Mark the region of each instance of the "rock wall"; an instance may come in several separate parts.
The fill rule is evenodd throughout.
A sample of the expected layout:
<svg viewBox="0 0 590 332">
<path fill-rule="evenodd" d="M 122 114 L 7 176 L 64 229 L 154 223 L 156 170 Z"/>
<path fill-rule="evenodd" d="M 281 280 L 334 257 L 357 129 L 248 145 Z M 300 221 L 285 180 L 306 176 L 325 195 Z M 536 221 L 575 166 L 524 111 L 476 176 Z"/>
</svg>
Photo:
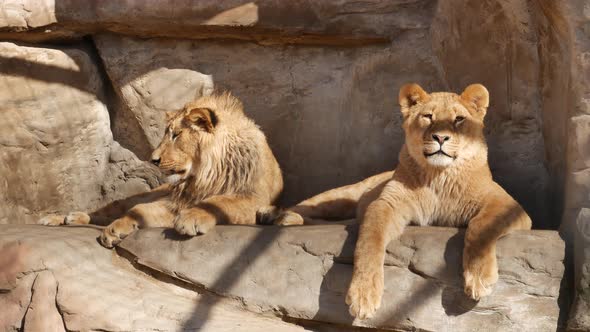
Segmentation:
<svg viewBox="0 0 590 332">
<path fill-rule="evenodd" d="M 557 228 L 565 203 L 563 198 L 567 182 L 573 190 L 570 201 L 587 199 L 584 175 L 567 169 L 583 167 L 587 153 L 578 150 L 588 135 L 584 120 L 575 117 L 573 100 L 584 106 L 583 92 L 573 92 L 586 78 L 574 69 L 582 62 L 585 33 L 580 15 L 584 3 L 573 1 L 559 5 L 551 2 L 451 0 L 438 3 L 430 1 L 369 1 L 361 3 L 342 1 L 288 3 L 270 0 L 253 3 L 190 1 L 181 4 L 164 1 L 150 2 L 149 10 L 144 1 L 102 2 L 84 6 L 75 1 L 5 0 L 0 19 L 0 37 L 17 40 L 77 43 L 81 36 L 90 35 L 93 62 L 104 72 L 93 82 L 104 81 L 95 93 L 113 97 L 100 100 L 109 111 L 114 140 L 145 161 L 162 134 L 163 112 L 175 108 L 196 95 L 217 88 L 229 89 L 244 100 L 247 112 L 263 127 L 287 177 L 283 204 L 290 204 L 322 190 L 349 183 L 395 166 L 403 138 L 396 103 L 396 91 L 404 82 L 417 81 L 431 91 L 446 90 L 461 91 L 468 83 L 481 82 L 491 91 L 491 108 L 486 122 L 491 164 L 495 178 L 524 205 L 538 228 Z M 107 201 L 114 198 L 93 186 L 92 195 Z M 11 62 L 4 62 L 2 72 L 9 75 Z M 22 211 L 41 209 L 30 202 Z M 50 52 L 57 47 L 37 46 Z M 64 204 L 58 209 L 70 209 Z"/>
</svg>

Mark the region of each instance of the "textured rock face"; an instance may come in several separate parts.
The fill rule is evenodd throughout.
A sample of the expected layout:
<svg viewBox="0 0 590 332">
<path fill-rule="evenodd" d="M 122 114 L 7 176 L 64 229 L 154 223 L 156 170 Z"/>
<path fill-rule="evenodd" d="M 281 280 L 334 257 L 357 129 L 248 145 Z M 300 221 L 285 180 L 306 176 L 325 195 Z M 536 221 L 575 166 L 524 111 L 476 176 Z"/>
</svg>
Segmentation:
<svg viewBox="0 0 590 332">
<path fill-rule="evenodd" d="M 70 209 L 96 206 L 100 200 L 100 186 L 104 181 L 112 137 L 110 132 L 108 111 L 101 99 L 103 95 L 102 80 L 90 56 L 83 49 L 66 49 L 62 50 L 20 46 L 12 43 L 0 43 L 1 83 L 3 87 L 0 91 L 0 103 L 3 120 L 0 124 L 0 185 L 0 223 L 12 223 L 24 216 L 33 217 L 41 212 L 47 212 L 61 208 Z"/>
<path fill-rule="evenodd" d="M 385 292 L 382 305 L 375 318 L 364 322 L 353 322 L 344 301 L 352 270 L 351 265 L 357 226 L 324 225 L 318 226 L 276 228 L 218 226 L 215 231 L 204 236 L 187 240 L 180 239 L 171 232 L 159 230 L 148 230 L 135 233 L 121 244 L 121 248 L 133 255 L 139 264 L 203 287 L 223 296 L 238 297 L 252 311 L 279 311 L 290 317 L 339 324 L 408 330 L 449 331 L 488 331 L 491 325 L 497 331 L 547 331 L 556 329 L 559 313 L 558 300 L 564 269 L 565 245 L 556 232 L 546 231 L 523 232 L 508 236 L 499 242 L 498 250 L 500 279 L 492 295 L 476 304 L 463 295 L 461 272 L 463 234 L 458 229 L 409 227 L 399 241 L 395 241 L 388 246 L 385 266 Z"/>
<path fill-rule="evenodd" d="M 0 44 L 0 111 L 2 118 L 0 125 L 0 223 L 34 222 L 40 214 L 93 209 L 110 200 L 147 190 L 157 183 L 157 171 L 145 166 L 130 152 L 123 149 L 112 140 L 109 116 L 104 100 L 103 81 L 93 60 L 84 47 L 53 49 L 25 46 L 5 42 Z"/>
<path fill-rule="evenodd" d="M 170 40 L 140 40 L 105 34 L 96 38 L 97 46 L 116 89 L 123 97 L 122 105 L 137 118 L 144 135 L 149 137 L 148 141 L 158 141 L 163 132 L 161 110 L 170 109 L 179 102 L 176 93 L 159 94 L 162 106 L 153 105 L 149 100 L 155 95 L 139 84 L 145 74 L 165 80 L 183 67 L 194 76 L 211 75 L 217 87 L 229 89 L 244 101 L 247 113 L 263 128 L 284 172 L 286 179 L 284 202 L 289 204 L 327 189 L 357 181 L 368 176 L 394 167 L 403 139 L 396 91 L 405 82 L 416 81 L 432 91 L 452 89 L 459 92 L 477 77 L 490 86 L 492 97 L 492 108 L 489 113 L 487 134 L 490 145 L 490 161 L 496 177 L 531 213 L 539 225 L 547 226 L 549 184 L 547 170 L 543 164 L 544 154 L 537 86 L 523 79 L 528 75 L 536 76 L 536 68 L 522 69 L 526 73 L 501 71 L 487 76 L 479 75 L 499 60 L 489 55 L 489 65 L 474 69 L 467 66 L 458 71 L 452 59 L 462 52 L 460 48 L 441 50 L 447 77 L 441 77 L 435 53 L 423 45 L 423 40 L 430 38 L 422 32 L 415 31 L 399 37 L 393 45 L 344 49 L 304 48 L 264 46 L 244 43 L 197 42 Z M 186 80 L 178 79 L 168 86 L 185 100 Z M 523 77 L 513 91 L 506 91 L 504 84 L 505 76 Z M 519 110 L 512 110 L 506 100 L 513 102 Z M 520 61 L 524 63 L 532 59 L 525 54 Z M 148 149 L 129 147 L 137 153 Z M 443 40 L 436 45 L 459 42 Z M 526 93 L 517 90 L 530 85 Z M 436 24 L 450 28 L 452 23 Z"/>
<path fill-rule="evenodd" d="M 129 262 L 118 257 L 113 251 L 105 250 L 95 241 L 100 230 L 84 227 L 52 228 L 29 225 L 0 225 L 0 308 L 0 328 L 4 331 L 177 331 L 183 330 L 216 331 L 268 331 L 287 332 L 304 331 L 303 328 L 274 319 L 247 312 L 236 303 L 205 294 L 199 294 L 193 291 L 160 281 L 135 270 Z"/>
<path fill-rule="evenodd" d="M 421 69 L 424 76 L 420 81 L 428 87 L 438 84 L 436 68 L 424 66 L 429 60 L 413 50 L 417 45 L 398 50 L 391 48 L 372 48 L 325 50 L 320 48 L 304 49 L 265 47 L 252 44 L 163 40 L 145 41 L 108 35 L 96 37 L 96 43 L 116 90 L 122 95 L 124 107 L 137 118 L 144 134 L 157 142 L 163 133 L 161 110 L 171 110 L 195 92 L 186 88 L 188 77 L 210 75 L 217 87 L 228 89 L 244 102 L 246 111 L 263 129 L 283 170 L 286 181 L 284 194 L 285 202 L 290 203 L 334 186 L 352 182 L 378 171 L 387 170 L 394 165 L 402 142 L 401 117 L 396 110 L 396 99 L 394 89 L 407 80 L 407 76 L 398 76 L 394 69 L 403 66 L 409 71 Z M 178 70 L 165 68 L 185 68 L 184 78 L 169 81 L 169 94 L 156 94 L 161 101 L 158 107 L 148 100 L 155 95 L 138 83 L 148 76 L 162 80 L 175 75 Z M 143 150 L 131 148 L 139 154 Z M 137 111 L 139 103 L 143 111 Z M 352 151 L 364 151 L 356 155 Z"/>
</svg>

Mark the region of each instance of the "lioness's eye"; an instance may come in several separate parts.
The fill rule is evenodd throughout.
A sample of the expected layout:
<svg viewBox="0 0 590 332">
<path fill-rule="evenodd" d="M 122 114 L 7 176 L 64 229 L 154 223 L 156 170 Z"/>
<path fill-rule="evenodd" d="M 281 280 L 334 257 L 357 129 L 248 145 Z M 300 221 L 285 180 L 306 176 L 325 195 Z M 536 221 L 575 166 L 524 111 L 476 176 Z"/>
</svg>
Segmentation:
<svg viewBox="0 0 590 332">
<path fill-rule="evenodd" d="M 464 121 L 465 119 L 465 117 L 461 116 L 457 116 L 455 119 L 455 123 L 458 124 Z"/>
<path fill-rule="evenodd" d="M 431 120 L 432 118 L 432 114 L 422 114 L 423 117 Z"/>
<path fill-rule="evenodd" d="M 174 140 L 178 137 L 180 133 L 178 132 L 172 132 L 172 140 Z"/>
</svg>

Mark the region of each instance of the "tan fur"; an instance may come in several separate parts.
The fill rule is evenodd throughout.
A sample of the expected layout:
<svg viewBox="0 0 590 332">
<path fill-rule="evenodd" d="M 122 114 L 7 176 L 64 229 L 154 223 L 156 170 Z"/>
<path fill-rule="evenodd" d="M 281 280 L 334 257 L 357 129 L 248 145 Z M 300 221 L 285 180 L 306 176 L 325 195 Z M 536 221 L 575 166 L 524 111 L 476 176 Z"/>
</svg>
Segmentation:
<svg viewBox="0 0 590 332">
<path fill-rule="evenodd" d="M 228 92 L 200 98 L 187 104 L 182 110 L 167 113 L 167 128 L 159 147 L 152 153 L 152 161 L 158 165 L 164 174 L 169 176 L 172 183 L 157 188 L 152 191 L 112 203 L 105 207 L 88 215 L 82 212 L 74 212 L 66 216 L 47 216 L 38 222 L 47 225 L 96 223 L 108 225 L 99 239 L 104 246 L 111 247 L 136 229 L 148 227 L 174 227 L 179 233 L 192 236 L 205 233 L 218 223 L 243 224 L 255 224 L 257 210 L 270 205 L 276 200 L 283 188 L 283 181 L 279 166 L 267 143 L 265 136 L 252 120 L 245 116 L 241 102 Z"/>
<path fill-rule="evenodd" d="M 427 93 L 415 83 L 401 87 L 399 101 L 404 120 L 403 125 L 406 136 L 406 142 L 399 155 L 399 163 L 395 171 L 374 176 L 359 183 L 331 190 L 306 200 L 280 214 L 277 223 L 290 224 L 302 223 L 306 218 L 348 218 L 356 216 L 361 222 L 355 253 L 353 274 L 346 300 L 352 315 L 363 319 L 371 317 L 380 306 L 383 289 L 383 268 L 385 249 L 389 241 L 399 237 L 406 224 L 452 226 L 467 226 L 463 259 L 465 293 L 475 301 L 491 293 L 491 287 L 499 279 L 495 251 L 497 239 L 515 229 L 531 229 L 531 220 L 521 206 L 492 179 L 487 159 L 487 147 L 483 133 L 483 121 L 489 102 L 488 91 L 480 84 L 468 86 L 461 95 L 450 93 Z M 447 155 L 436 153 L 441 148 Z"/>
</svg>

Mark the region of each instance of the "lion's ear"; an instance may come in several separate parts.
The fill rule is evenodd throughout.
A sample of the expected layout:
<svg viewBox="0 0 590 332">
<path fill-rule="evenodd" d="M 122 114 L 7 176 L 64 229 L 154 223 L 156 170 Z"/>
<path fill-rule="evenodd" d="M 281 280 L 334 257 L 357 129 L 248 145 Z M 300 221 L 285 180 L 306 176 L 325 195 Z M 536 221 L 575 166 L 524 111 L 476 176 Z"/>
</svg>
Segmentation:
<svg viewBox="0 0 590 332">
<path fill-rule="evenodd" d="M 420 103 L 424 103 L 430 100 L 430 95 L 425 91 L 416 83 L 409 83 L 411 84 L 406 84 L 401 87 L 399 93 L 399 105 L 400 103 L 402 114 L 406 115 L 410 107 Z"/>
<path fill-rule="evenodd" d="M 469 107 L 467 108 L 475 110 L 478 112 L 483 112 L 480 114 L 485 115 L 487 108 L 489 105 L 489 93 L 487 89 L 483 85 L 479 84 L 472 84 L 465 88 L 465 90 L 461 93 L 460 98 Z"/>
<path fill-rule="evenodd" d="M 169 111 L 165 112 L 165 117 L 167 122 L 173 119 L 175 116 L 177 112 L 178 111 Z"/>
<path fill-rule="evenodd" d="M 185 117 L 185 120 L 190 127 L 194 127 L 195 126 L 202 130 L 209 132 L 209 133 L 213 131 L 216 125 L 218 120 L 215 112 L 208 108 L 194 108 L 189 111 Z"/>
</svg>

